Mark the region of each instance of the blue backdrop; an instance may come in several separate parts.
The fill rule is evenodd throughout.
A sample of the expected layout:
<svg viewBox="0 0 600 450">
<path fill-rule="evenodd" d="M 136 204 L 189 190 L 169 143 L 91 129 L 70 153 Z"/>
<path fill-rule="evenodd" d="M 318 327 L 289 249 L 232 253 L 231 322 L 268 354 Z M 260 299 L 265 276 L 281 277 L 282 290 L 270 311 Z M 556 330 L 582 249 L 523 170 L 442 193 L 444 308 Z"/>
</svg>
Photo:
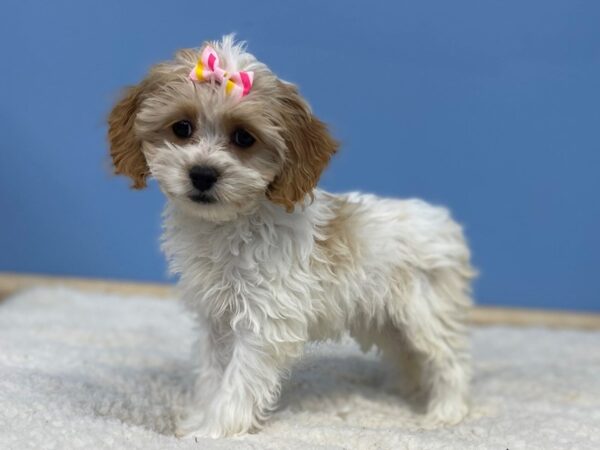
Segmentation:
<svg viewBox="0 0 600 450">
<path fill-rule="evenodd" d="M 282 77 L 298 83 L 318 114 L 329 123 L 344 145 L 320 185 L 332 191 L 363 190 L 383 195 L 413 196 L 448 205 L 466 228 L 481 275 L 475 290 L 480 303 L 600 310 L 600 226 L 600 2 L 568 0 L 522 1 L 296 1 L 120 1 L 19 1 L 4 2 L 0 8 L 0 155 L 0 270 L 151 280 L 166 280 L 165 266 L 157 244 L 163 199 L 154 183 L 147 191 L 129 191 L 127 179 L 111 177 L 105 140 L 105 118 L 121 86 L 137 82 L 151 64 L 170 57 L 176 48 L 198 46 L 203 40 L 234 31 L 249 42 L 249 49 Z"/>
</svg>

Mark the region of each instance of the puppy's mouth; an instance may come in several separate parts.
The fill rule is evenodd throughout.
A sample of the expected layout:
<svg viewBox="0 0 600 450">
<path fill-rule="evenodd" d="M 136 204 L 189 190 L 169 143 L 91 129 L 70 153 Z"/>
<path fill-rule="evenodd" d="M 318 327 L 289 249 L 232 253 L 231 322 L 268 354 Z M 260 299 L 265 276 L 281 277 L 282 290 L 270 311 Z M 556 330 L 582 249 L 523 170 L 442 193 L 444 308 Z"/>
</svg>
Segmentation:
<svg viewBox="0 0 600 450">
<path fill-rule="evenodd" d="M 216 203 L 216 199 L 212 196 L 204 193 L 196 193 L 188 196 L 190 200 L 191 200 L 196 203 L 205 204 L 211 204 Z"/>
</svg>

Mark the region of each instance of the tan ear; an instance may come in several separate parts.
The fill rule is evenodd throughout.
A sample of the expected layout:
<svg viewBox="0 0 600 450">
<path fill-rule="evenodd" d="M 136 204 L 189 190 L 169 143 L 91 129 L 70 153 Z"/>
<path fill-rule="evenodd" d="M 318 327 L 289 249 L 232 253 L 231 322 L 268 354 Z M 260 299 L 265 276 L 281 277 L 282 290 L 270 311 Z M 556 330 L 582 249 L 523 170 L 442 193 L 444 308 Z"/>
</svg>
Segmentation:
<svg viewBox="0 0 600 450">
<path fill-rule="evenodd" d="M 108 138 L 110 146 L 110 152 L 116 174 L 122 174 L 130 177 L 133 181 L 132 188 L 139 189 L 146 187 L 146 180 L 149 174 L 149 169 L 141 148 L 141 142 L 136 136 L 134 130 L 134 123 L 136 114 L 139 107 L 141 94 L 144 89 L 142 84 L 128 88 L 119 102 L 115 105 L 110 114 L 108 120 L 109 127 L 108 134 Z"/>
<path fill-rule="evenodd" d="M 296 87 L 282 82 L 280 86 L 281 95 L 278 100 L 283 122 L 282 129 L 287 148 L 286 160 L 282 170 L 275 180 L 270 185 L 267 195 L 270 200 L 286 207 L 288 212 L 293 211 L 296 203 L 304 199 L 307 194 L 312 196 L 312 191 L 316 186 L 321 174 L 338 148 L 339 144 L 330 134 L 326 125 L 312 114 L 309 106 L 301 97 Z"/>
</svg>

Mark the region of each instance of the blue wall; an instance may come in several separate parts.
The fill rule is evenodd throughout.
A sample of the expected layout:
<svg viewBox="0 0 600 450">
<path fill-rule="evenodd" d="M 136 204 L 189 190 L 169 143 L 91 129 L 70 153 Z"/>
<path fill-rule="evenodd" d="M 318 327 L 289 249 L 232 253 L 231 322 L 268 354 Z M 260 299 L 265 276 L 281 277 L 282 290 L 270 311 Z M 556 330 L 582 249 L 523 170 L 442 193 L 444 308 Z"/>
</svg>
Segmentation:
<svg viewBox="0 0 600 450">
<path fill-rule="evenodd" d="M 111 177 L 105 141 L 105 118 L 120 87 L 138 81 L 152 63 L 168 58 L 176 48 L 194 46 L 233 30 L 250 43 L 250 49 L 283 77 L 298 83 L 318 114 L 329 123 L 344 145 L 321 184 L 334 192 L 359 189 L 384 195 L 417 196 L 450 206 L 467 230 L 481 274 L 476 293 L 480 303 L 600 310 L 600 200 L 600 2 L 590 0 L 410 2 L 275 1 L 169 2 L 163 0 L 82 2 L 52 1 L 9 1 L 0 7 L 0 217 L 0 270 L 153 280 L 165 280 L 165 266 L 157 244 L 162 197 L 155 185 L 142 193 L 127 190 L 128 180 Z M 317 72 L 310 67 L 328 68 Z"/>
</svg>

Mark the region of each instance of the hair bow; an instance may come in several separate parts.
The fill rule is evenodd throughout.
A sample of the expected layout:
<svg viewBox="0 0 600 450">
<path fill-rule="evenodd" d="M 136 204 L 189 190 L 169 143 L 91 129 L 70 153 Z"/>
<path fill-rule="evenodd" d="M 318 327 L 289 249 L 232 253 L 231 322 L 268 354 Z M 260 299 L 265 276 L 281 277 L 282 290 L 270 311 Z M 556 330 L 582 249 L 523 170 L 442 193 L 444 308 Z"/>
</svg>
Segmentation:
<svg viewBox="0 0 600 450">
<path fill-rule="evenodd" d="M 192 80 L 198 82 L 213 81 L 219 84 L 224 84 L 226 94 L 236 98 L 240 99 L 248 94 L 253 84 L 253 71 L 241 71 L 229 73 L 220 66 L 219 58 L 212 46 L 206 45 L 203 49 L 197 63 L 188 76 Z"/>
</svg>

